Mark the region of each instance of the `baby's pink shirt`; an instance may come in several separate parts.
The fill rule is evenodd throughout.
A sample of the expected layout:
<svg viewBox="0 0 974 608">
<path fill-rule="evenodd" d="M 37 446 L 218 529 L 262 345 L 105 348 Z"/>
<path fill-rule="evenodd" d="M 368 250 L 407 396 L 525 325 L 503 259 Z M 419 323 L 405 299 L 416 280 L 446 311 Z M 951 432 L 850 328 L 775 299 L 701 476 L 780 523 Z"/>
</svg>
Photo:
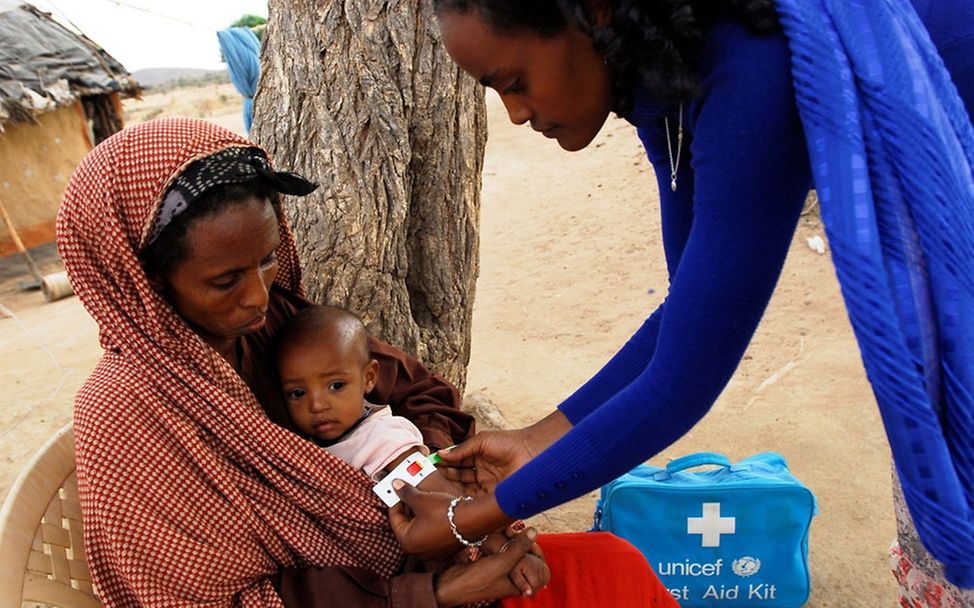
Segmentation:
<svg viewBox="0 0 974 608">
<path fill-rule="evenodd" d="M 424 445 L 421 431 L 406 418 L 393 415 L 389 407 L 377 405 L 365 402 L 365 407 L 370 409 L 371 413 L 348 435 L 339 442 L 325 449 L 377 481 L 375 474 L 381 471 L 404 452 L 419 450 L 425 455 L 429 454 L 428 448 Z"/>
</svg>

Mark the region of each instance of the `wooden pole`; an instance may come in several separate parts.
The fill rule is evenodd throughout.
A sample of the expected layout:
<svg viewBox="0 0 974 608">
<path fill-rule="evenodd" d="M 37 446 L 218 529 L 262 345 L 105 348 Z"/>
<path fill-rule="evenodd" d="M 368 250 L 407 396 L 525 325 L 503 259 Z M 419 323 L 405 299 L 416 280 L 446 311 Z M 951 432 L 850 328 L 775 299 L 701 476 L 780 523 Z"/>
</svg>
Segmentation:
<svg viewBox="0 0 974 608">
<path fill-rule="evenodd" d="M 4 205 L 2 199 L 0 199 L 0 214 L 16 247 L 23 256 L 28 267 L 31 273 L 39 284 L 43 283 L 43 278 L 20 238 Z"/>
</svg>

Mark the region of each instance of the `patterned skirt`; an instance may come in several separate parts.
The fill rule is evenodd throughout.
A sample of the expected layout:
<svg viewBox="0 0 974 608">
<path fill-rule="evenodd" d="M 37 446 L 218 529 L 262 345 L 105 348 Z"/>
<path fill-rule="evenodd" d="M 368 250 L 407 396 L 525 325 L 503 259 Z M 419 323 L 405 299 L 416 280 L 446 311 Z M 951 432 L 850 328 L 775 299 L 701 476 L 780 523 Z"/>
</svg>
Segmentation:
<svg viewBox="0 0 974 608">
<path fill-rule="evenodd" d="M 974 590 L 961 589 L 946 580 L 939 562 L 927 552 L 920 540 L 908 510 L 904 496 L 895 470 L 893 476 L 893 500 L 897 523 L 897 538 L 890 548 L 889 555 L 891 568 L 900 588 L 900 604 L 902 608 L 974 608 Z"/>
</svg>

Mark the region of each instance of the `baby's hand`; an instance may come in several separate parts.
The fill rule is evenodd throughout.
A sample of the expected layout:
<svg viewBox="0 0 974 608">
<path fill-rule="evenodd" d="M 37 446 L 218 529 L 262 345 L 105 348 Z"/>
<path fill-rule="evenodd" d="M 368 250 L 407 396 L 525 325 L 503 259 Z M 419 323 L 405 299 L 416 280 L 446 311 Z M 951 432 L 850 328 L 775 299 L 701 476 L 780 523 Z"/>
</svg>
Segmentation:
<svg viewBox="0 0 974 608">
<path fill-rule="evenodd" d="M 509 574 L 509 579 L 518 589 L 522 596 L 531 596 L 546 586 L 550 577 L 550 571 L 545 562 L 542 550 L 537 543 L 532 543 L 529 553 L 525 554 L 514 566 Z M 516 523 L 500 532 L 490 534 L 481 547 L 487 555 L 502 553 L 506 550 L 518 535 L 522 534 L 525 529 L 523 522 Z"/>
<path fill-rule="evenodd" d="M 546 563 L 542 559 L 535 555 L 529 553 L 523 556 L 519 562 L 514 567 L 509 575 L 510 579 L 519 590 L 523 596 L 529 597 L 547 585 L 550 577 L 550 572 Z"/>
</svg>

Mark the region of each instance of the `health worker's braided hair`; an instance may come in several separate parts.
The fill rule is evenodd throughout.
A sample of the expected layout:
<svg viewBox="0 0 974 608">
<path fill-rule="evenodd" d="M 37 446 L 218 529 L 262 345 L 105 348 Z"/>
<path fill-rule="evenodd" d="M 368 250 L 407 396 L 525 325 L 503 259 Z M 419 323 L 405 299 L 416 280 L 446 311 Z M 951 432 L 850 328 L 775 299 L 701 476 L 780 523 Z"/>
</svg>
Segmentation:
<svg viewBox="0 0 974 608">
<path fill-rule="evenodd" d="M 529 32 L 543 37 L 556 35 L 572 23 L 592 37 L 595 47 L 602 55 L 611 73 L 614 111 L 624 116 L 631 110 L 633 93 L 638 84 L 659 100 L 676 102 L 691 99 L 697 92 L 699 82 L 696 71 L 696 59 L 703 45 L 705 32 L 715 21 L 726 16 L 738 17 L 755 34 L 769 33 L 779 27 L 772 0 L 433 0 L 437 15 L 455 12 L 462 14 L 475 10 L 499 33 Z M 603 11 L 611 11 L 610 19 L 595 19 Z"/>
</svg>

